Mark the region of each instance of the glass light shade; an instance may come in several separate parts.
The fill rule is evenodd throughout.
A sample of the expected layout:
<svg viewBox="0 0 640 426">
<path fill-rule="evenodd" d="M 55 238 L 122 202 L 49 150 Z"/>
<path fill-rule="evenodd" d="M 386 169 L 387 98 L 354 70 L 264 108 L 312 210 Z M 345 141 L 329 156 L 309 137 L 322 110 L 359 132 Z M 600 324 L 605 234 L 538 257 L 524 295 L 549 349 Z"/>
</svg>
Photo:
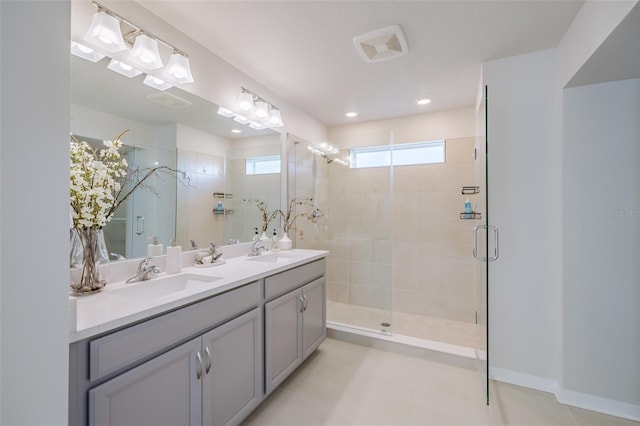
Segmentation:
<svg viewBox="0 0 640 426">
<path fill-rule="evenodd" d="M 250 128 L 257 130 L 261 130 L 266 128 L 267 127 L 258 122 L 252 121 L 251 121 L 249 125 Z"/>
<path fill-rule="evenodd" d="M 118 52 L 126 49 L 126 45 L 122 36 L 120 25 L 120 21 L 116 18 L 104 12 L 98 12 L 93 15 L 91 24 L 87 32 L 84 37 L 84 39 L 100 47 L 109 52 Z"/>
<path fill-rule="evenodd" d="M 261 101 L 257 101 L 259 102 L 255 102 L 255 118 L 260 121 L 267 120 L 269 117 L 269 104 L 266 104 L 268 103 Z"/>
<path fill-rule="evenodd" d="M 194 80 L 190 68 L 188 58 L 178 53 L 175 53 L 170 56 L 167 66 L 163 72 L 163 76 L 167 77 L 168 79 L 180 84 L 187 83 L 192 83 Z"/>
<path fill-rule="evenodd" d="M 92 62 L 97 62 L 106 56 L 91 48 L 76 42 L 72 41 L 71 44 L 71 53 L 77 56 Z"/>
<path fill-rule="evenodd" d="M 251 121 L 249 119 L 241 115 L 236 115 L 233 120 L 241 124 L 247 124 Z"/>
<path fill-rule="evenodd" d="M 133 47 L 127 58 L 128 60 L 136 65 L 140 66 L 144 69 L 154 70 L 164 66 L 159 53 L 157 41 L 143 34 L 137 36 Z"/>
<path fill-rule="evenodd" d="M 109 69 L 127 77 L 131 78 L 141 74 L 143 72 L 129 65 L 116 60 L 112 59 L 107 67 Z"/>
<path fill-rule="evenodd" d="M 218 114 L 227 117 L 234 117 L 235 113 L 229 109 L 220 106 L 217 111 Z"/>
<path fill-rule="evenodd" d="M 280 111 L 277 109 L 273 108 L 270 112 L 269 125 L 272 127 L 281 127 L 283 126 L 283 122 L 282 120 Z"/>
<path fill-rule="evenodd" d="M 173 86 L 171 84 L 167 83 L 160 79 L 153 76 L 147 75 L 144 80 L 143 83 L 148 86 L 152 87 L 158 90 L 163 91 Z"/>
<path fill-rule="evenodd" d="M 255 107 L 253 101 L 253 96 L 249 93 L 245 92 L 241 92 L 238 97 L 236 105 L 236 110 L 246 115 L 253 115 L 255 112 Z"/>
</svg>

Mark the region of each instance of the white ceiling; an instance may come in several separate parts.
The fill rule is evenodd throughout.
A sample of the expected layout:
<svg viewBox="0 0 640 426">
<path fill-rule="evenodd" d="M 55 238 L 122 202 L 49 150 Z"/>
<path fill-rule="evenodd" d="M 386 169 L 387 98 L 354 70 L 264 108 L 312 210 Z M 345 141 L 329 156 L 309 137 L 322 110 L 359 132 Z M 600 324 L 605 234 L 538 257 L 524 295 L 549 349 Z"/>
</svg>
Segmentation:
<svg viewBox="0 0 640 426">
<path fill-rule="evenodd" d="M 394 117 L 474 105 L 480 76 L 480 64 L 487 61 L 557 46 L 584 1 L 482 1 L 268 1 L 144 0 L 137 0 L 140 4 L 296 106 L 328 125 L 334 125 Z M 393 24 L 400 24 L 407 38 L 409 53 L 397 59 L 376 63 L 365 63 L 353 47 L 352 37 Z M 433 102 L 426 106 L 416 106 L 415 99 L 428 98 Z M 344 114 L 349 111 L 358 111 L 358 117 L 349 120 Z"/>
</svg>

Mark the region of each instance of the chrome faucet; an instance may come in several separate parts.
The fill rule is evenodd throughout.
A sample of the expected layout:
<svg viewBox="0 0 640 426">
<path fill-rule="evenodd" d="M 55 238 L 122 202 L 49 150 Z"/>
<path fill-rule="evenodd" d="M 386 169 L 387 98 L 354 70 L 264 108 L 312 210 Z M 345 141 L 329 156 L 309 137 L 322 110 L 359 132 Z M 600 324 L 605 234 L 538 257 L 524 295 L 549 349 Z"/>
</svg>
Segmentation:
<svg viewBox="0 0 640 426">
<path fill-rule="evenodd" d="M 140 281 L 148 280 L 156 277 L 160 271 L 158 267 L 149 263 L 153 260 L 150 258 L 144 258 L 139 264 L 137 270 L 136 275 L 126 280 L 126 283 L 132 283 Z"/>
<path fill-rule="evenodd" d="M 248 255 L 250 257 L 259 256 L 264 250 L 265 252 L 266 248 L 263 243 L 262 241 L 258 240 L 254 242 L 253 243 L 251 249 L 251 250 Z"/>
</svg>

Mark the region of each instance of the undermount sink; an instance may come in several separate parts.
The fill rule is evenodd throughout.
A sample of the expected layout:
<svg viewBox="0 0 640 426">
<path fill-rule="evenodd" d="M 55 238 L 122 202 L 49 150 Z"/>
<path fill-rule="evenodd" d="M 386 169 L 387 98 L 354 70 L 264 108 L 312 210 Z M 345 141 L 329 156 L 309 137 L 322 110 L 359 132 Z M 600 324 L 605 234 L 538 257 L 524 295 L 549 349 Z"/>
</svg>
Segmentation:
<svg viewBox="0 0 640 426">
<path fill-rule="evenodd" d="M 293 261 L 297 258 L 293 255 L 277 252 L 279 253 L 262 254 L 252 257 L 248 257 L 247 260 L 249 261 L 265 263 L 275 263 L 273 264 L 282 263 L 288 263 Z"/>
<path fill-rule="evenodd" d="M 128 284 L 111 292 L 114 295 L 136 300 L 144 300 L 155 299 L 196 288 L 221 279 L 220 277 L 203 275 L 188 273 L 164 276 L 134 283 Z"/>
</svg>

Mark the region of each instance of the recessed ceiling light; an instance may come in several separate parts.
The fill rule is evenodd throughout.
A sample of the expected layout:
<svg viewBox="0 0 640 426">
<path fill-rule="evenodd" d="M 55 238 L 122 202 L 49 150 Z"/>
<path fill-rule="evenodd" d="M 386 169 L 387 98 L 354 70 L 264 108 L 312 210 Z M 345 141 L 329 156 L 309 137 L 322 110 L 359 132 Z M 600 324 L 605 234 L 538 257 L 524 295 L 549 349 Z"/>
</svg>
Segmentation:
<svg viewBox="0 0 640 426">
<path fill-rule="evenodd" d="M 242 131 L 238 129 L 232 129 L 231 132 L 234 133 L 242 133 Z"/>
<path fill-rule="evenodd" d="M 432 101 L 429 99 L 419 99 L 418 101 L 417 99 L 417 104 L 420 105 L 426 105 L 430 103 Z"/>
<path fill-rule="evenodd" d="M 355 112 L 349 112 L 345 114 L 347 117 L 352 118 L 357 116 L 358 114 Z"/>
</svg>

